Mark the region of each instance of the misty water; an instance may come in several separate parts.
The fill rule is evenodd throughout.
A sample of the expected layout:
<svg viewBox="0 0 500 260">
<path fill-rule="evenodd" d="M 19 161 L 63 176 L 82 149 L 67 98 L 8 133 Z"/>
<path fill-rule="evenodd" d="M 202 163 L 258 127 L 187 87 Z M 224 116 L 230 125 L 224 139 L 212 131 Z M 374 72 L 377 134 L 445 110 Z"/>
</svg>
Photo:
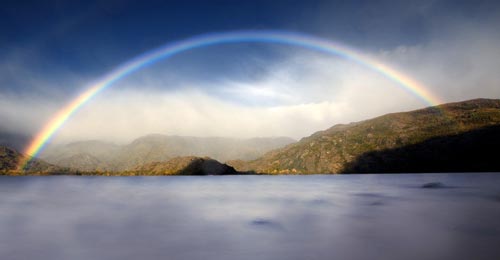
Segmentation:
<svg viewBox="0 0 500 260">
<path fill-rule="evenodd" d="M 340 175 L 288 176 L 123 177 L 0 177 L 0 258 L 5 259 L 257 259 L 500 259 L 500 174 L 477 173 L 472 174 Z M 421 186 L 429 183 L 435 183 L 426 188 Z"/>
</svg>

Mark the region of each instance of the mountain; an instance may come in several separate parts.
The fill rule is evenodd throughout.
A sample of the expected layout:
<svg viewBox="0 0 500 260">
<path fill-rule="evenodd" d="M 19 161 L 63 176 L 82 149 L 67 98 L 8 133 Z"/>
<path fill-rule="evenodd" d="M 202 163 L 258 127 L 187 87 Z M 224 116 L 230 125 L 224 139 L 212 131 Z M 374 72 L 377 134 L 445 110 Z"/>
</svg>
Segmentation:
<svg viewBox="0 0 500 260">
<path fill-rule="evenodd" d="M 189 156 L 187 157 L 177 157 L 164 162 L 154 162 L 139 166 L 131 171 L 139 175 L 230 175 L 239 174 L 234 168 L 207 157 L 204 158 Z"/>
<path fill-rule="evenodd" d="M 61 173 L 66 171 L 66 169 L 50 164 L 38 159 L 34 159 L 30 161 L 26 167 L 24 172 L 22 172 L 18 169 L 18 165 L 21 160 L 24 161 L 26 160 L 26 156 L 20 153 L 15 150 L 5 146 L 0 146 L 0 174 L 48 174 Z"/>
<path fill-rule="evenodd" d="M 227 162 L 238 170 L 245 171 L 253 170 L 260 173 L 283 174 L 296 174 L 359 172 L 414 172 L 467 171 L 500 171 L 500 164 L 492 157 L 498 153 L 500 134 L 500 100 L 484 99 L 477 99 L 448 104 L 407 112 L 389 114 L 368 120 L 344 125 L 336 125 L 326 130 L 317 132 L 283 148 L 271 151 L 253 161 L 238 160 Z"/>
<path fill-rule="evenodd" d="M 96 171 L 91 169 L 83 171 L 74 169 L 79 165 L 75 165 L 70 169 L 61 167 L 50 164 L 38 159 L 34 159 L 30 161 L 23 172 L 18 167 L 19 162 L 26 159 L 25 156 L 10 148 L 4 146 L 0 146 L 0 175 L 55 175 L 59 174 L 74 175 L 165 175 L 224 175 L 245 174 L 241 172 L 238 172 L 232 167 L 207 157 L 202 158 L 193 156 L 183 157 L 176 157 L 164 162 L 153 162 L 138 166 L 130 171 L 113 172 L 101 171 Z M 86 156 L 84 160 L 92 160 L 95 158 Z"/>
<path fill-rule="evenodd" d="M 58 160 L 53 164 L 63 166 L 71 169 L 75 171 L 91 172 L 92 171 L 105 171 L 107 168 L 106 164 L 104 163 L 96 157 L 90 154 L 86 153 L 76 154 L 77 155 L 68 156 Z"/>
<path fill-rule="evenodd" d="M 98 141 L 92 141 L 78 142 L 60 146 L 50 147 L 41 154 L 41 158 L 51 163 L 80 171 L 129 171 L 148 163 L 166 161 L 173 158 L 185 156 L 210 157 L 220 161 L 240 159 L 245 160 L 255 159 L 261 156 L 266 152 L 287 145 L 296 141 L 286 137 L 239 139 L 216 137 L 191 137 L 154 134 L 141 137 L 126 145 L 119 145 Z"/>
<path fill-rule="evenodd" d="M 44 160 L 53 164 L 79 171 L 105 171 L 110 169 L 110 163 L 115 157 L 118 152 L 120 152 L 121 146 L 106 142 L 94 140 L 78 142 L 76 142 L 64 145 L 54 146 L 50 146 L 39 156 Z"/>
</svg>

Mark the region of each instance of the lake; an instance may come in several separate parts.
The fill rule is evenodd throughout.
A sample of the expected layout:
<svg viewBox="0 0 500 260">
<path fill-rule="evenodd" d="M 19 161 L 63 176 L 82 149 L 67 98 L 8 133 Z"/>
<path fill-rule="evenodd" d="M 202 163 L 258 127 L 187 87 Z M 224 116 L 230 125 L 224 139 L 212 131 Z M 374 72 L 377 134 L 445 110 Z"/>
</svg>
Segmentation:
<svg viewBox="0 0 500 260">
<path fill-rule="evenodd" d="M 40 177 L 0 177 L 0 259 L 70 259 L 74 260 L 105 259 L 287 259 L 500 259 L 500 173 L 475 173 L 469 174 L 340 175 L 284 176 L 246 176 L 86 177 L 62 176 Z M 428 189 L 421 186 L 433 182 Z"/>
</svg>

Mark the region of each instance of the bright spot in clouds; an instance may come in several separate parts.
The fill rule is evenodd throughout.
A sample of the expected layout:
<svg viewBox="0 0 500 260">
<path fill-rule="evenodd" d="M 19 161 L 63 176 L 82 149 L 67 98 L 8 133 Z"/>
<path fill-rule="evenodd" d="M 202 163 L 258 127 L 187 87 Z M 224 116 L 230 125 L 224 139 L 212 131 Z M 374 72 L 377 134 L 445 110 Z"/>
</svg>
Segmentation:
<svg viewBox="0 0 500 260">
<path fill-rule="evenodd" d="M 254 66 L 261 66 L 262 75 L 242 79 L 230 73 L 218 72 L 210 79 L 202 81 L 187 75 L 172 82 L 167 78 L 174 72 L 157 69 L 149 71 L 141 71 L 142 75 L 124 79 L 98 95 L 80 109 L 58 132 L 52 141 L 57 143 L 81 140 L 98 139 L 124 143 L 146 134 L 157 133 L 173 135 L 246 137 L 287 136 L 298 139 L 340 123 L 347 123 L 366 119 L 388 113 L 427 107 L 425 102 L 383 76 L 350 61 L 314 52 L 298 50 L 279 60 L 255 62 Z M 452 32 L 426 44 L 411 46 L 400 46 L 390 50 L 383 50 L 370 53 L 374 57 L 394 67 L 427 86 L 431 92 L 447 102 L 483 97 L 496 98 L 500 97 L 498 70 L 500 66 L 500 54 L 497 50 L 500 43 L 500 37 L 486 28 L 482 30 L 464 29 Z M 25 92 L 13 93 L 0 93 L 0 117 L 5 131 L 31 135 L 37 131 L 64 105 L 73 98 L 66 95 L 41 96 L 35 92 Z M 73 86 L 86 87 L 91 80 L 75 80 Z M 38 84 L 31 79 L 31 84 Z"/>
<path fill-rule="evenodd" d="M 379 115 L 388 111 L 393 111 L 395 107 L 406 109 L 422 106 L 422 100 L 411 95 L 396 84 L 382 76 L 358 65 L 333 57 L 324 57 L 307 53 L 299 53 L 287 62 L 280 62 L 278 66 L 271 66 L 265 76 L 252 82 L 243 82 L 235 80 L 224 80 L 213 83 L 189 83 L 189 79 L 181 86 L 166 86 L 163 80 L 156 82 L 149 77 L 148 82 L 139 83 L 140 87 L 128 86 L 126 81 L 122 83 L 123 89 L 118 86 L 107 90 L 95 98 L 74 115 L 60 131 L 55 140 L 65 142 L 76 139 L 103 139 L 124 142 L 148 133 L 160 133 L 174 135 L 203 136 L 255 137 L 270 136 L 288 136 L 298 139 L 338 123 L 346 123 Z"/>
</svg>

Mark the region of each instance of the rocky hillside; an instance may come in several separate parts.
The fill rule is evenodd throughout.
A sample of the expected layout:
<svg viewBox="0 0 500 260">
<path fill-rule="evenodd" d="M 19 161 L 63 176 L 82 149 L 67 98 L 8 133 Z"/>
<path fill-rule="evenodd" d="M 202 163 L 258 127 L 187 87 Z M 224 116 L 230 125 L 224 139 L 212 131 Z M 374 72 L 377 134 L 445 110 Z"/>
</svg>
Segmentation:
<svg viewBox="0 0 500 260">
<path fill-rule="evenodd" d="M 61 173 L 65 171 L 63 168 L 50 164 L 38 159 L 31 160 L 24 171 L 19 171 L 18 166 L 19 162 L 26 159 L 26 157 L 13 149 L 4 146 L 0 146 L 0 174 L 14 174 L 18 175 L 25 174 L 50 174 Z"/>
<path fill-rule="evenodd" d="M 24 160 L 25 156 L 10 148 L 4 146 L 0 146 L 0 175 L 52 175 L 56 174 L 75 175 L 220 175 L 243 174 L 238 172 L 232 167 L 207 157 L 202 158 L 193 156 L 185 157 L 176 157 L 164 162 L 153 162 L 138 166 L 130 171 L 114 172 L 89 170 L 87 171 L 79 171 L 72 169 L 64 168 L 50 164 L 38 159 L 32 160 L 23 172 L 18 167 L 19 160 Z"/>
<path fill-rule="evenodd" d="M 177 157 L 164 162 L 155 162 L 146 164 L 135 168 L 132 172 L 141 175 L 224 175 L 239 174 L 234 168 L 207 157 L 203 158 L 190 156 L 188 157 Z"/>
<path fill-rule="evenodd" d="M 231 138 L 211 137 L 206 138 L 198 137 L 170 136 L 156 134 L 142 137 L 135 140 L 129 144 L 121 146 L 99 141 L 90 141 L 73 143 L 66 145 L 53 147 L 49 147 L 41 156 L 41 158 L 51 163 L 81 171 L 129 171 L 134 169 L 139 166 L 153 162 L 166 161 L 173 158 L 181 156 L 195 156 L 202 157 L 207 156 L 223 162 L 229 160 L 240 159 L 247 160 L 256 159 L 272 149 L 283 147 L 296 141 L 287 137 L 266 138 L 238 139 Z"/>
<path fill-rule="evenodd" d="M 454 135 L 435 137 L 419 143 L 395 148 L 368 152 L 359 156 L 353 161 L 345 165 L 342 172 L 347 173 L 371 173 L 375 172 L 392 173 L 406 172 L 408 173 L 431 172 L 500 172 L 500 160 L 498 160 L 498 150 L 500 146 L 500 125 L 494 125 Z"/>
<path fill-rule="evenodd" d="M 433 156 L 446 156 L 445 152 L 451 149 L 444 149 L 440 154 L 438 149 L 449 147 L 465 150 L 459 157 L 451 158 L 442 166 L 435 171 L 444 171 L 454 164 L 457 158 L 478 158 L 472 154 L 480 152 L 484 153 L 486 158 L 490 148 L 471 150 L 464 146 L 458 145 L 459 137 L 465 135 L 486 144 L 485 138 L 497 138 L 500 134 L 495 126 L 500 125 L 500 100 L 482 99 L 453 103 L 407 112 L 389 114 L 369 120 L 345 125 L 336 125 L 326 130 L 318 132 L 297 142 L 280 149 L 274 150 L 255 160 L 247 162 L 241 160 L 227 162 L 238 170 L 246 171 L 251 170 L 262 173 L 287 174 L 337 173 L 358 171 L 365 172 L 384 172 L 383 162 L 397 161 L 401 167 L 387 168 L 392 172 L 405 172 L 411 170 L 412 165 L 425 164 L 426 161 L 416 160 L 421 157 L 409 155 L 406 160 L 397 160 L 403 151 L 418 150 L 418 154 L 430 154 L 425 151 L 432 151 Z M 427 167 L 421 171 L 434 171 L 433 167 Z M 489 128 L 485 137 L 480 130 Z M 449 142 L 444 145 L 436 146 L 437 143 Z M 469 144 L 475 141 L 469 140 Z"/>
</svg>

